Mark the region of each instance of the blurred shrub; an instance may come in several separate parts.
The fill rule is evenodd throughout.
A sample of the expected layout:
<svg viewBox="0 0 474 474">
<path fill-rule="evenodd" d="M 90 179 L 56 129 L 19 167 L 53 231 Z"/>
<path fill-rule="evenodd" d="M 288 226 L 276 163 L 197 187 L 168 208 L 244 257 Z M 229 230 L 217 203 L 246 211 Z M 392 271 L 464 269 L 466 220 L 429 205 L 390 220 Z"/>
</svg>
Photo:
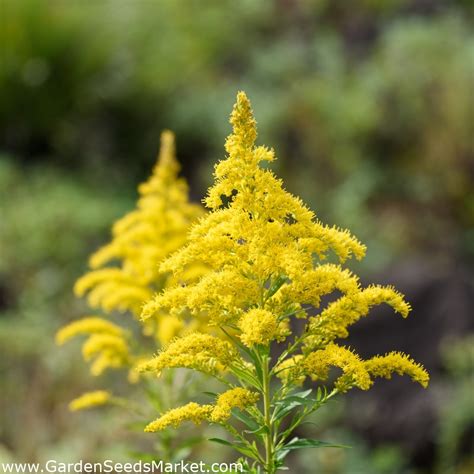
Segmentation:
<svg viewBox="0 0 474 474">
<path fill-rule="evenodd" d="M 472 446 L 474 438 L 474 400 L 473 396 L 474 364 L 474 336 L 470 335 L 466 337 L 455 340 L 450 339 L 445 341 L 442 350 L 445 365 L 450 377 L 446 386 L 444 400 L 441 401 L 440 414 L 441 414 L 438 440 L 438 451 L 437 474 L 460 474 L 472 472 L 474 465 L 474 456 L 472 450 Z"/>
</svg>

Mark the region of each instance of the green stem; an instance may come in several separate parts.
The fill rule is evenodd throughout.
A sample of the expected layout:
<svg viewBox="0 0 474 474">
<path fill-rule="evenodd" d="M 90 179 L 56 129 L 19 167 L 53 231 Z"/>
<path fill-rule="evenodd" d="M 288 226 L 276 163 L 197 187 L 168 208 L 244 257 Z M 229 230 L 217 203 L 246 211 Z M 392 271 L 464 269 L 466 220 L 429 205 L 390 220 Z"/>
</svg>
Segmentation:
<svg viewBox="0 0 474 474">
<path fill-rule="evenodd" d="M 273 426 L 271 416 L 271 403 L 270 384 L 269 357 L 266 353 L 264 357 L 262 370 L 263 374 L 263 391 L 264 413 L 264 419 L 267 430 L 265 437 L 265 470 L 268 474 L 272 474 L 275 472 L 274 459 Z"/>
</svg>

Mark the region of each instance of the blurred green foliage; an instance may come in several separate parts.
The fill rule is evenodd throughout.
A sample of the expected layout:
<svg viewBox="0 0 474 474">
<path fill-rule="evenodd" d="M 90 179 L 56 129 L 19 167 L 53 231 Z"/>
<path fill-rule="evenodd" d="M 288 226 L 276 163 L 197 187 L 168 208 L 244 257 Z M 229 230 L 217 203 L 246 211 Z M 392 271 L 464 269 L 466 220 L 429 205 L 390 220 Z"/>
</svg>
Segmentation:
<svg viewBox="0 0 474 474">
<path fill-rule="evenodd" d="M 103 242 L 112 221 L 131 207 L 133 188 L 148 173 L 163 127 L 177 132 L 178 153 L 195 198 L 199 200 L 209 182 L 213 163 L 223 155 L 222 143 L 230 128 L 222 118 L 229 114 L 237 89 L 245 89 L 254 104 L 260 128 L 260 141 L 277 148 L 277 173 L 285 178 L 289 190 L 302 196 L 326 222 L 348 227 L 370 247 L 365 271 L 381 268 L 403 255 L 425 254 L 430 261 L 472 263 L 474 252 L 474 155 L 472 143 L 474 63 L 473 2 L 469 0 L 354 0 L 285 0 L 233 2 L 229 0 L 92 1 L 3 0 L 0 4 L 0 150 L 15 158 L 0 157 L 0 345 L 1 349 L 0 432 L 0 459 L 14 454 L 21 461 L 63 451 L 99 456 L 100 442 L 108 444 L 102 421 L 86 414 L 81 425 L 66 415 L 63 404 L 88 385 L 86 370 L 74 357 L 75 347 L 59 356 L 52 339 L 56 328 L 85 309 L 71 295 L 72 282 L 85 268 L 88 253 Z M 405 472 L 406 464 L 394 448 L 368 454 L 367 445 L 346 433 L 355 447 L 350 456 L 343 457 L 337 472 L 356 465 L 366 473 Z M 440 422 L 440 442 L 443 460 L 456 455 L 458 433 L 465 418 L 463 391 L 459 388 L 459 414 L 450 414 Z M 84 438 L 87 429 L 97 433 L 95 437 Z"/>
<path fill-rule="evenodd" d="M 82 427 L 77 426 L 77 421 L 65 419 L 65 404 L 90 382 L 86 370 L 73 356 L 73 350 L 58 357 L 58 350 L 54 343 L 54 333 L 61 324 L 77 315 L 83 306 L 73 300 L 71 289 L 77 274 L 85 269 L 89 248 L 97 244 L 97 238 L 107 230 L 109 221 L 117 217 L 126 206 L 127 201 L 112 191 L 94 189 L 77 179 L 72 179 L 60 171 L 43 167 L 20 168 L 12 159 L 2 156 L 0 162 L 0 255 L 0 342 L 1 352 L 0 367 L 1 379 L 0 402 L 0 444 L 7 454 L 0 457 L 19 461 L 28 460 L 48 459 L 47 455 L 66 456 L 97 452 L 97 439 L 108 435 L 94 426 L 95 434 L 89 438 L 87 434 L 91 427 L 90 418 L 84 417 Z"/>
<path fill-rule="evenodd" d="M 473 395 L 474 383 L 474 335 L 465 337 L 454 340 L 444 340 L 442 351 L 444 362 L 449 374 L 445 389 L 448 393 L 450 404 L 442 403 L 440 409 L 441 414 L 438 439 L 437 438 L 438 449 L 437 474 L 459 474 L 471 472 L 474 468 L 474 458 L 472 432 L 474 425 L 474 399 Z M 466 448 L 470 452 L 468 456 L 462 455 Z"/>
</svg>

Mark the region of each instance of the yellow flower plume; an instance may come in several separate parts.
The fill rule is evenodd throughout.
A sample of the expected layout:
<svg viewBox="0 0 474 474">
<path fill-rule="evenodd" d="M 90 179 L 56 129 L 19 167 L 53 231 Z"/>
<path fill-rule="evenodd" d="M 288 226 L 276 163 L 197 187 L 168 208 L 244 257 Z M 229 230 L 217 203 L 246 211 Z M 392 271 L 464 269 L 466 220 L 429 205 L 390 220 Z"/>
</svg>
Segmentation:
<svg viewBox="0 0 474 474">
<path fill-rule="evenodd" d="M 140 313 L 142 306 L 154 293 L 170 283 L 172 276 L 159 272 L 158 263 L 184 243 L 191 223 L 204 213 L 201 206 L 188 202 L 188 188 L 184 179 L 177 176 L 180 168 L 175 156 L 174 135 L 166 130 L 162 135 L 159 156 L 150 178 L 139 186 L 140 195 L 136 209 L 126 215 L 113 226 L 112 241 L 97 251 L 90 259 L 91 270 L 76 282 L 75 291 L 78 296 L 87 294 L 89 306 L 101 308 L 107 315 L 114 311 L 130 311 L 136 316 Z M 56 341 L 61 344 L 78 335 L 90 336 L 83 345 L 83 357 L 91 363 L 91 373 L 98 375 L 108 368 L 129 367 L 129 381 L 137 382 L 139 375 L 136 369 L 138 362 L 143 359 L 143 354 L 131 354 L 130 344 L 132 335 L 119 326 L 100 317 L 93 316 L 80 319 L 65 326 L 57 332 Z M 143 325 L 143 334 L 155 338 L 160 345 L 167 344 L 181 332 L 199 328 L 195 321 L 185 321 L 165 313 L 161 313 Z M 195 280 L 201 276 L 203 269 L 195 265 L 187 269 L 183 279 Z"/>
<path fill-rule="evenodd" d="M 70 339 L 79 335 L 102 334 L 109 334 L 117 336 L 121 336 L 125 333 L 121 327 L 102 318 L 93 316 L 89 317 L 85 317 L 72 322 L 58 330 L 56 334 L 56 344 L 61 345 Z"/>
<path fill-rule="evenodd" d="M 407 374 L 413 381 L 418 383 L 425 388 L 428 386 L 429 379 L 429 375 L 423 367 L 405 354 L 398 352 L 391 352 L 383 356 L 376 356 L 366 361 L 365 362 L 365 367 L 368 373 L 372 376 L 381 377 L 390 379 L 393 372 L 401 375 Z"/>
<path fill-rule="evenodd" d="M 307 339 L 307 346 L 311 345 L 315 346 L 331 342 L 337 338 L 345 338 L 349 334 L 347 328 L 369 313 L 371 307 L 384 303 L 389 305 L 404 318 L 408 316 L 411 308 L 402 295 L 392 287 L 385 287 L 374 285 L 365 289 L 352 292 L 340 298 L 327 306 L 318 316 L 310 318 L 308 328 L 308 333 L 312 336 Z"/>
<path fill-rule="evenodd" d="M 282 182 L 264 164 L 275 159 L 274 150 L 256 144 L 257 130 L 249 99 L 240 91 L 230 119 L 233 129 L 225 144 L 226 157 L 215 166 L 213 183 L 204 201 L 210 212 L 192 226 L 186 243 L 161 262 L 159 271 L 174 275 L 169 285 L 149 299 L 143 307 L 141 318 L 146 321 L 164 313 L 176 317 L 191 316 L 195 322 L 207 321 L 215 330 L 212 336 L 199 333 L 178 336 L 153 359 L 144 365 L 142 369 L 158 372 L 167 367 L 185 367 L 213 374 L 228 386 L 234 386 L 233 376 L 243 386 L 220 393 L 214 405 L 189 404 L 165 413 L 147 427 L 147 431 L 156 431 L 188 420 L 218 422 L 226 426 L 233 408 L 247 409 L 247 414 L 264 428 L 265 472 L 274 472 L 277 463 L 270 459 L 281 446 L 274 445 L 280 424 L 272 422 L 304 405 L 303 417 L 336 394 L 357 387 L 365 391 L 373 385 L 375 376 L 389 378 L 393 373 L 406 374 L 426 388 L 428 375 L 424 368 L 404 354 L 392 353 L 365 361 L 353 351 L 336 343 L 338 339 L 347 337 L 351 325 L 367 315 L 375 305 L 386 303 L 405 318 L 411 309 L 401 293 L 389 286 L 371 285 L 363 289 L 357 276 L 343 266 L 349 258 L 364 258 L 366 248 L 349 231 L 326 225 L 299 199 L 285 190 Z M 320 390 L 321 399 L 315 400 L 309 392 L 299 392 L 294 408 L 290 402 L 295 388 L 307 378 L 326 388 L 332 384 L 332 390 Z M 194 264 L 208 269 L 202 277 L 191 281 L 186 278 L 187 269 Z M 257 447 L 249 442 L 245 452 L 259 463 L 261 459 Z M 271 346 L 283 343 L 275 364 Z M 272 390 L 271 383 L 276 375 L 282 385 L 276 390 Z M 330 378 L 332 367 L 342 372 L 334 379 Z M 256 405 L 258 393 L 262 400 L 262 410 Z M 336 257 L 338 264 L 326 262 L 330 257 Z M 330 302 L 323 307 L 327 294 Z M 300 317 L 299 326 L 293 323 Z"/>
<path fill-rule="evenodd" d="M 313 255 L 325 258 L 331 249 L 342 262 L 353 255 L 357 258 L 362 258 L 366 248 L 347 232 L 321 224 L 314 215 L 300 200 L 284 190 L 281 182 L 271 171 L 258 166 L 263 161 L 273 161 L 274 152 L 264 147 L 255 147 L 256 127 L 248 100 L 244 93 L 240 93 L 230 119 L 235 131 L 226 142 L 227 159 L 220 162 L 215 169 L 216 182 L 210 189 L 204 203 L 213 211 L 193 226 L 188 244 L 166 259 L 161 266 L 161 271 L 173 271 L 179 279 L 186 266 L 194 262 L 200 262 L 212 270 L 198 283 L 167 289 L 153 298 L 145 306 L 141 317 L 148 318 L 160 310 L 168 310 L 178 314 L 188 310 L 195 315 L 205 310 L 213 323 L 237 323 L 247 308 L 257 307 L 261 302 L 261 287 L 266 283 L 272 283 L 283 275 L 287 277 L 287 282 L 300 292 L 305 288 L 305 274 L 314 270 Z M 272 306 L 272 312 L 281 313 L 289 303 L 290 291 L 286 299 L 276 294 L 266 303 Z M 352 281 L 348 274 L 344 274 L 344 280 Z M 315 296 L 308 295 L 307 300 L 314 300 Z"/>
<path fill-rule="evenodd" d="M 429 380 L 429 376 L 426 370 L 419 364 L 415 362 L 407 355 L 397 352 L 392 352 L 382 356 L 377 356 L 365 361 L 352 351 L 344 347 L 331 343 L 323 349 L 311 352 L 305 356 L 301 355 L 296 355 L 292 364 L 288 363 L 289 359 L 280 365 L 279 377 L 284 380 L 297 380 L 299 384 L 303 383 L 306 376 L 310 376 L 313 381 L 327 381 L 330 367 L 339 367 L 342 371 L 342 375 L 336 379 L 334 385 L 340 392 L 344 392 L 353 387 L 357 387 L 363 390 L 368 390 L 373 384 L 373 377 L 381 377 L 390 379 L 392 374 L 407 375 L 415 382 L 426 388 Z"/>
<path fill-rule="evenodd" d="M 174 135 L 169 131 L 164 131 L 161 137 L 161 147 L 157 163 L 150 178 L 138 187 L 140 196 L 136 209 L 126 215 L 114 225 L 111 242 L 100 249 L 90 258 L 91 271 L 78 280 L 74 290 L 79 297 L 87 293 L 89 304 L 93 307 L 101 307 L 105 312 L 130 310 L 136 315 L 140 314 L 142 305 L 164 282 L 165 276 L 159 272 L 158 263 L 185 243 L 190 224 L 204 213 L 201 207 L 188 201 L 188 188 L 184 179 L 177 176 L 180 168 L 175 156 Z M 119 266 L 105 266 L 113 261 L 119 261 Z"/>
</svg>

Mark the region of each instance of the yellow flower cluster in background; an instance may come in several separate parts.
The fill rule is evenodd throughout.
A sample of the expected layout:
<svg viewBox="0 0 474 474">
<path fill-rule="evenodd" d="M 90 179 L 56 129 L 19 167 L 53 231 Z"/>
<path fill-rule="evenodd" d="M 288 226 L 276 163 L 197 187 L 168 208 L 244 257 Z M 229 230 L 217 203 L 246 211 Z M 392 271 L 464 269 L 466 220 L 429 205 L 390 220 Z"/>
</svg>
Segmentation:
<svg viewBox="0 0 474 474">
<path fill-rule="evenodd" d="M 161 147 L 157 163 L 149 180 L 139 186 L 139 198 L 136 209 L 126 215 L 114 224 L 112 232 L 112 241 L 95 252 L 90 259 L 91 271 L 78 280 L 75 286 L 75 291 L 78 296 L 87 295 L 89 303 L 92 307 L 100 307 L 107 313 L 115 310 L 122 311 L 128 310 L 137 316 L 140 315 L 143 303 L 168 284 L 169 274 L 160 272 L 158 267 L 159 263 L 185 243 L 190 224 L 203 214 L 201 206 L 189 202 L 187 185 L 183 178 L 178 178 L 179 165 L 175 157 L 174 137 L 170 131 L 164 131 L 161 138 Z M 189 274 L 184 276 L 185 281 L 189 278 Z M 168 340 L 172 339 L 167 335 Z"/>
<path fill-rule="evenodd" d="M 75 399 L 70 402 L 69 407 L 71 411 L 76 411 L 97 406 L 105 405 L 110 401 L 111 397 L 110 393 L 106 391 L 100 390 L 98 391 L 88 392 Z"/>
<path fill-rule="evenodd" d="M 145 323 L 140 322 L 144 336 L 149 340 L 147 346 L 133 338 L 133 333 L 104 318 L 115 312 L 130 312 L 137 320 L 144 303 L 156 292 L 164 288 L 174 280 L 170 273 L 159 271 L 159 263 L 185 243 L 190 225 L 204 214 L 202 207 L 188 201 L 188 187 L 183 178 L 177 177 L 180 167 L 175 156 L 174 135 L 166 130 L 162 135 L 159 157 L 150 178 L 138 188 L 140 196 L 136 208 L 115 223 L 112 232 L 112 240 L 93 254 L 90 260 L 91 270 L 76 282 L 75 291 L 78 296 L 87 295 L 89 306 L 103 310 L 104 315 L 85 317 L 72 322 L 60 329 L 56 335 L 57 344 L 62 344 L 75 336 L 87 336 L 82 348 L 83 359 L 91 364 L 91 374 L 99 375 L 109 368 L 128 368 L 130 382 L 136 382 L 139 377 L 137 366 L 163 345 L 167 344 L 182 332 L 199 326 L 193 321 L 188 322 L 166 313 L 158 313 Z M 182 282 L 198 278 L 204 269 L 192 264 L 184 273 Z M 76 409 L 87 407 L 79 400 L 70 406 Z M 96 398 L 86 396 L 85 400 L 96 400 L 99 392 L 95 392 Z"/>
</svg>

